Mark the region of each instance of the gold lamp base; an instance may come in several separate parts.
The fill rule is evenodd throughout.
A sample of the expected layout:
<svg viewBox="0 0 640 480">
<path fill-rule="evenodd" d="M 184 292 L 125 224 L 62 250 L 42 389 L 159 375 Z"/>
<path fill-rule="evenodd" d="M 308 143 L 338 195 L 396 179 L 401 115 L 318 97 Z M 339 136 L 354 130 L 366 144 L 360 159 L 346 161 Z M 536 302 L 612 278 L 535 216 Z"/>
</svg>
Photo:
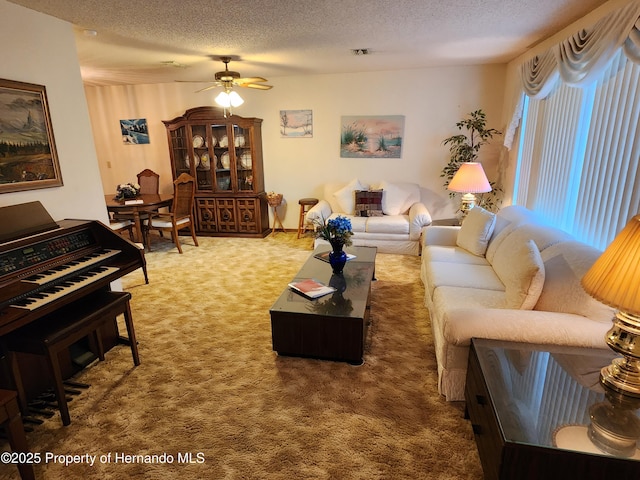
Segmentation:
<svg viewBox="0 0 640 480">
<path fill-rule="evenodd" d="M 474 194 L 470 193 L 465 193 L 461 198 L 460 213 L 461 211 L 461 218 L 464 219 L 470 210 L 475 207 L 476 203 L 476 198 Z"/>
<path fill-rule="evenodd" d="M 607 333 L 605 338 L 609 347 L 624 357 L 614 359 L 612 363 L 601 370 L 600 380 L 605 385 L 623 394 L 635 397 L 640 397 L 640 316 L 618 311 L 613 320 L 613 326 Z"/>
</svg>

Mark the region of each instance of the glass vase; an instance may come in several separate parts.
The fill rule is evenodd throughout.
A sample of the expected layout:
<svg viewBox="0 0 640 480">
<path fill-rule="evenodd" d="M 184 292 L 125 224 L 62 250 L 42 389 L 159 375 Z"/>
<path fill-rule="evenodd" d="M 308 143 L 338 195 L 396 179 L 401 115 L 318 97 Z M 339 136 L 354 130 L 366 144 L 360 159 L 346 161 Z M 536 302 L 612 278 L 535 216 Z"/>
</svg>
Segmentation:
<svg viewBox="0 0 640 480">
<path fill-rule="evenodd" d="M 334 274 L 342 274 L 345 265 L 347 260 L 347 255 L 343 248 L 344 244 L 341 242 L 334 241 L 330 242 L 332 246 L 332 250 L 329 254 L 329 262 L 332 268 Z"/>
</svg>

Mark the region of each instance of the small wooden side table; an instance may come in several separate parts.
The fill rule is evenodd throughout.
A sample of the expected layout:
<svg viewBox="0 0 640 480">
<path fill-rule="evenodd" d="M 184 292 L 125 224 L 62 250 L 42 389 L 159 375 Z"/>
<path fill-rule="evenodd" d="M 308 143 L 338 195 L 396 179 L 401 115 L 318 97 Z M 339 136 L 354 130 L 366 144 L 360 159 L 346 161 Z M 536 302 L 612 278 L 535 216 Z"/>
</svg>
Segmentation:
<svg viewBox="0 0 640 480">
<path fill-rule="evenodd" d="M 9 390 L 0 390 L 0 422 L 5 428 L 8 439 L 12 452 L 29 452 L 23 425 L 17 400 L 17 392 Z M 29 463 L 18 463 L 17 466 L 22 480 L 35 480 L 35 475 L 33 465 Z"/>
<path fill-rule="evenodd" d="M 273 228 L 271 234 L 275 233 L 279 229 L 284 232 L 286 231 L 278 214 L 277 208 L 282 204 L 283 195 L 271 192 L 267 194 L 267 200 L 269 205 L 271 206 L 274 218 Z"/>
</svg>

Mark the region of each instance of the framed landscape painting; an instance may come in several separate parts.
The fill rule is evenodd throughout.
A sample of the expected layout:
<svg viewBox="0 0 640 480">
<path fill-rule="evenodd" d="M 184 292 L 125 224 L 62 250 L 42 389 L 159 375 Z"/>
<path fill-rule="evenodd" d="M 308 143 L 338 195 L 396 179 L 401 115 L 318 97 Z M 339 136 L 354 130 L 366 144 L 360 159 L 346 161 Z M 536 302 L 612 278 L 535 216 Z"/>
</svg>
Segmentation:
<svg viewBox="0 0 640 480">
<path fill-rule="evenodd" d="M 38 85 L 8 80 L 0 79 L 0 193 L 54 187 L 63 185 L 49 113 L 45 87 Z"/>
<path fill-rule="evenodd" d="M 341 133 L 340 156 L 344 158 L 401 158 L 404 126 L 404 115 L 386 115 L 384 116 L 342 116 L 341 121 Z"/>
<path fill-rule="evenodd" d="M 280 127 L 281 137 L 298 138 L 309 138 L 313 137 L 313 117 L 312 110 L 309 109 L 305 110 L 280 110 Z"/>
</svg>

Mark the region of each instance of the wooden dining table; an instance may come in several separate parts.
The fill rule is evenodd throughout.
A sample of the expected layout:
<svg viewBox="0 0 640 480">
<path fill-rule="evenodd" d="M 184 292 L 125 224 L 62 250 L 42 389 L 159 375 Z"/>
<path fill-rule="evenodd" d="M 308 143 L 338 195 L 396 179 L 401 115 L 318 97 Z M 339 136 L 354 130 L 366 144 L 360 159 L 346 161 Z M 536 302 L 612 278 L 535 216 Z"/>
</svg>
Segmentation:
<svg viewBox="0 0 640 480">
<path fill-rule="evenodd" d="M 171 206 L 174 194 L 140 194 L 135 199 L 119 200 L 115 199 L 115 194 L 105 195 L 105 201 L 108 211 L 116 214 L 121 213 L 131 213 L 133 217 L 134 227 L 134 237 L 136 242 L 143 242 L 142 227 L 142 217 L 145 217 L 144 213 L 152 212 L 158 210 L 159 208 Z"/>
</svg>

